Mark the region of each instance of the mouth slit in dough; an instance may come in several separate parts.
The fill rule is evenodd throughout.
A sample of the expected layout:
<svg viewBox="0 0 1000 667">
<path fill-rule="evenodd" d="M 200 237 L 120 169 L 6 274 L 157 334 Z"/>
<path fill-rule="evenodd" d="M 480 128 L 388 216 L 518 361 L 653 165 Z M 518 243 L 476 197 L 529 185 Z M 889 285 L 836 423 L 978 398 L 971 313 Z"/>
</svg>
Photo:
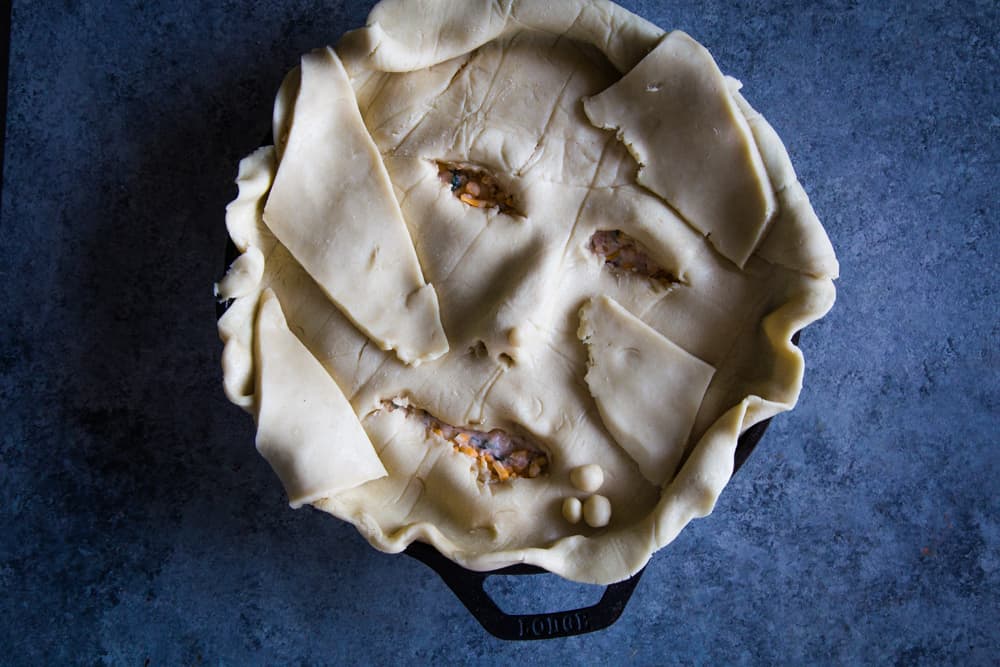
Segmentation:
<svg viewBox="0 0 1000 667">
<path fill-rule="evenodd" d="M 408 405 L 403 405 L 391 400 L 383 401 L 383 406 L 387 411 L 403 410 L 407 418 L 418 420 L 423 423 L 428 437 L 435 435 L 450 444 L 455 452 L 465 455 L 475 460 L 479 481 L 483 483 L 502 483 L 521 477 L 534 478 L 547 473 L 549 462 L 547 453 L 538 445 L 525 437 L 507 432 L 501 429 L 493 429 L 487 432 L 451 425 L 441 420 L 424 410 Z"/>
</svg>

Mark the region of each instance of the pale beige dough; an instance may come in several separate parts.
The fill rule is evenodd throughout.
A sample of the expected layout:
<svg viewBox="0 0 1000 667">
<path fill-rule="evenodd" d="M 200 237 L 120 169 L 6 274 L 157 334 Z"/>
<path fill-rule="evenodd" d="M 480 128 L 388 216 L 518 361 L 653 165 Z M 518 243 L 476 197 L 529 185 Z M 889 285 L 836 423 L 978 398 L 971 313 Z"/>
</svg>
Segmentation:
<svg viewBox="0 0 1000 667">
<path fill-rule="evenodd" d="M 322 49 L 307 56 L 281 87 L 274 111 L 275 145 L 255 152 L 240 165 L 239 195 L 227 210 L 227 228 L 243 257 L 219 287 L 221 296 L 235 297 L 220 323 L 226 396 L 256 416 L 261 446 L 295 505 L 305 502 L 353 523 L 375 548 L 394 553 L 421 539 L 467 568 L 486 570 L 526 561 L 580 582 L 609 583 L 632 575 L 693 518 L 709 513 L 731 473 L 737 437 L 751 425 L 794 406 L 802 384 L 803 356 L 789 341 L 794 332 L 822 316 L 833 305 L 836 258 L 775 134 L 698 46 L 662 59 L 657 49 L 678 39 L 606 1 L 380 2 L 365 28 L 345 36 L 337 51 Z M 726 125 L 701 139 L 745 156 L 727 167 L 722 183 L 700 184 L 693 209 L 668 195 L 706 167 L 692 154 L 644 185 L 637 180 L 636 152 L 651 164 L 665 156 L 641 116 L 625 117 L 630 101 L 622 74 L 648 85 L 655 67 L 676 68 Z M 445 423 L 482 432 L 498 429 L 528 437 L 549 453 L 549 468 L 543 476 L 488 484 L 479 481 L 471 460 L 401 410 L 386 410 L 386 400 L 413 405 Z M 590 238 L 599 230 L 621 230 L 647 248 L 653 261 L 680 281 L 666 288 L 607 268 L 590 249 Z M 439 178 L 439 161 L 485 168 L 515 200 L 520 216 L 468 207 Z M 698 221 L 705 192 L 746 192 L 749 215 L 733 218 L 734 229 Z M 603 471 L 600 494 L 583 497 L 571 471 L 593 463 Z M 623 129 L 632 149 L 583 113 L 586 100 L 604 100 L 602 118 Z"/>
<path fill-rule="evenodd" d="M 612 515 L 612 509 L 610 501 L 604 495 L 592 495 L 583 502 L 582 511 L 583 517 L 588 526 L 595 528 L 601 528 L 606 526 L 610 523 Z"/>
<path fill-rule="evenodd" d="M 640 165 L 636 180 L 669 202 L 693 226 L 706 235 L 719 252 L 741 267 L 755 250 L 776 208 L 775 195 L 745 117 L 728 91 L 725 79 L 707 50 L 684 33 L 676 30 L 665 37 L 657 47 L 610 89 L 583 101 L 588 118 L 597 126 L 617 131 Z"/>
<path fill-rule="evenodd" d="M 289 330 L 277 299 L 269 289 L 261 297 L 255 332 L 258 399 L 256 444 L 259 451 L 274 469 L 285 486 L 292 507 L 298 507 L 387 475 L 367 435 L 358 423 L 349 404 L 340 389 L 319 363 Z"/>
<path fill-rule="evenodd" d="M 672 477 L 678 462 L 683 454 L 703 398 L 716 369 L 690 354 L 630 313 L 612 299 L 602 296 L 592 298 L 581 310 L 579 336 L 588 348 L 589 366 L 585 378 L 605 425 L 617 442 L 636 462 L 641 473 L 651 482 L 659 486 Z M 634 382 L 635 377 L 642 377 L 645 382 Z M 645 369 L 657 369 L 649 374 Z"/>
<path fill-rule="evenodd" d="M 394 350 L 405 363 L 417 363 L 438 358 L 449 349 L 441 323 L 436 293 L 423 279 L 418 261 L 377 149 L 362 122 L 350 83 L 339 59 L 330 48 L 304 56 L 301 67 L 301 87 L 310 93 L 297 98 L 290 133 L 263 214 L 267 226 L 348 317 L 383 349 Z"/>
<path fill-rule="evenodd" d="M 570 524 L 578 524 L 582 517 L 582 503 L 577 497 L 568 497 L 563 501 L 562 508 L 562 515 Z"/>
<path fill-rule="evenodd" d="M 590 493 L 596 492 L 602 485 L 604 481 L 604 472 L 600 465 L 591 463 L 574 468 L 570 473 L 570 478 L 573 485 L 578 489 L 585 492 Z"/>
</svg>

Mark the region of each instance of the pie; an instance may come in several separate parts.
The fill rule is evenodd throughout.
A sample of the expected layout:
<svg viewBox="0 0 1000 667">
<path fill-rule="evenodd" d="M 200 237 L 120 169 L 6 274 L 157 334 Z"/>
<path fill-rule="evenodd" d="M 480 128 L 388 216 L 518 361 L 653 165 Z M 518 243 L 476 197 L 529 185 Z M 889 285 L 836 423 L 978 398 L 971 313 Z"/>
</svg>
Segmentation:
<svg viewBox="0 0 1000 667">
<path fill-rule="evenodd" d="M 796 405 L 803 376 L 803 359 L 791 336 L 832 308 L 839 263 L 777 136 L 700 44 L 681 31 L 667 32 L 613 4 L 580 0 L 382 1 L 363 28 L 346 34 L 336 47 L 309 52 L 281 85 L 274 108 L 273 141 L 240 162 L 237 197 L 227 208 L 226 225 L 240 254 L 215 290 L 229 306 L 219 321 L 225 394 L 256 418 L 256 446 L 280 478 L 293 508 L 308 504 L 350 522 L 380 551 L 399 552 L 418 539 L 456 562 L 475 571 L 528 562 L 575 581 L 607 584 L 631 576 L 692 519 L 708 514 L 731 475 L 737 439 L 747 428 Z"/>
</svg>

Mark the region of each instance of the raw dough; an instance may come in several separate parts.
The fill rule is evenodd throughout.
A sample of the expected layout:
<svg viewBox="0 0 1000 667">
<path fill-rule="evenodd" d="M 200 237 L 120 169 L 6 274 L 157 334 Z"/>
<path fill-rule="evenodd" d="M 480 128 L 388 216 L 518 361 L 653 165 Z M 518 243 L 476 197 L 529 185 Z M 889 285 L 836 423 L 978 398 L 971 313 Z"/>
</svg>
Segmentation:
<svg viewBox="0 0 1000 667">
<path fill-rule="evenodd" d="M 562 515 L 570 524 L 578 524 L 582 517 L 582 503 L 578 498 L 572 497 L 568 497 L 563 501 L 562 508 Z"/>
<path fill-rule="evenodd" d="M 298 507 L 387 475 L 367 435 L 354 418 L 350 405 L 335 382 L 288 328 L 277 299 L 269 289 L 261 297 L 255 333 L 257 380 L 259 391 L 256 444 L 259 451 L 272 466 L 284 484 L 292 507 Z"/>
<path fill-rule="evenodd" d="M 609 298 L 601 296 L 592 298 L 581 310 L 579 337 L 588 346 L 589 366 L 585 378 L 605 425 L 617 442 L 636 462 L 643 475 L 652 483 L 660 485 L 671 478 L 684 451 L 701 404 L 715 371 L 713 367 L 690 354 Z M 656 368 L 655 374 L 643 374 L 646 368 Z M 635 377 L 643 377 L 645 382 L 634 382 Z"/>
<path fill-rule="evenodd" d="M 607 526 L 611 520 L 612 510 L 610 501 L 604 495 L 594 495 L 589 497 L 584 501 L 582 509 L 583 517 L 586 523 L 593 528 L 601 528 Z"/>
<path fill-rule="evenodd" d="M 604 479 L 604 473 L 602 468 L 597 464 L 587 464 L 573 469 L 570 473 L 570 478 L 573 486 L 582 491 L 589 493 L 596 492 L 602 486 Z"/>
<path fill-rule="evenodd" d="M 776 208 L 774 192 L 746 120 L 728 90 L 726 82 L 708 51 L 684 33 L 676 30 L 665 37 L 658 46 L 616 84 L 595 97 L 584 100 L 584 108 L 590 120 L 597 126 L 617 131 L 640 165 L 637 181 L 669 202 L 693 226 L 705 234 L 718 251 L 741 267 L 756 248 Z"/>
<path fill-rule="evenodd" d="M 258 441 L 295 505 L 307 502 L 354 524 L 375 547 L 393 553 L 420 539 L 469 569 L 487 570 L 525 561 L 577 581 L 608 583 L 631 576 L 692 519 L 707 514 L 730 476 L 737 437 L 753 424 L 795 405 L 803 376 L 802 353 L 789 341 L 795 332 L 824 314 L 833 304 L 836 257 L 774 132 L 690 37 L 664 32 L 610 2 L 519 0 L 386 0 L 373 10 L 367 27 L 346 35 L 337 48 L 309 53 L 281 86 L 273 115 L 276 146 L 259 149 L 240 164 L 239 195 L 227 210 L 227 227 L 242 256 L 219 287 L 219 296 L 233 299 L 220 323 L 226 396 L 258 418 Z M 546 453 L 546 468 L 535 476 L 479 475 L 472 457 L 427 424 L 450 425 L 470 433 L 499 432 Z M 690 154 L 667 165 L 679 145 L 672 132 L 692 126 L 692 112 L 668 115 L 677 126 L 650 127 L 648 114 L 678 101 L 646 90 L 660 73 L 665 93 L 673 73 L 721 131 L 695 133 L 708 153 L 738 156 L 717 173 Z M 580 500 L 570 472 L 591 463 L 604 471 L 599 493 Z M 594 239 L 626 239 L 645 254 L 623 259 L 595 252 Z M 483 175 L 491 196 L 476 201 L 448 169 Z M 656 104 L 647 108 L 631 98 L 634 84 Z"/>
<path fill-rule="evenodd" d="M 437 358 L 449 349 L 440 321 L 437 297 L 432 287 L 424 283 L 418 262 L 377 148 L 364 127 L 345 71 L 331 48 L 310 53 L 302 59 L 299 96 L 281 162 L 263 212 L 265 224 L 348 317 L 383 349 L 393 349 L 404 363 L 417 363 Z"/>
</svg>

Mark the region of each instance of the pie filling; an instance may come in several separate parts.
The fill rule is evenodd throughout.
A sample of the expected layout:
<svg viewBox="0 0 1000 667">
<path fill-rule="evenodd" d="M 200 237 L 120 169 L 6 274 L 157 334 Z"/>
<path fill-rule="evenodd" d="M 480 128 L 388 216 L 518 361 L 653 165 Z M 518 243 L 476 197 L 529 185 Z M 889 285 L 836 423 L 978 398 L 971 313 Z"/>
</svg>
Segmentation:
<svg viewBox="0 0 1000 667">
<path fill-rule="evenodd" d="M 513 197 L 502 188 L 496 178 L 483 169 L 475 167 L 453 163 L 437 162 L 439 177 L 443 183 L 449 186 L 454 196 L 464 203 L 472 207 L 485 209 L 498 208 L 501 213 L 523 216 L 515 207 Z"/>
<path fill-rule="evenodd" d="M 407 418 L 419 420 L 424 426 L 428 435 L 436 435 L 452 445 L 454 451 L 465 455 L 475 460 L 479 481 L 485 483 L 505 482 L 520 477 L 533 478 L 547 472 L 549 463 L 548 456 L 542 448 L 525 437 L 509 433 L 501 429 L 493 429 L 487 432 L 451 425 L 421 409 L 388 400 L 382 403 L 387 411 L 403 410 Z"/>
<path fill-rule="evenodd" d="M 659 285 L 666 287 L 679 282 L 675 276 L 658 265 L 649 255 L 645 247 L 637 240 L 620 230 L 599 230 L 593 234 L 590 240 L 590 250 L 603 258 L 606 266 L 616 273 L 624 273 L 642 276 Z"/>
</svg>

